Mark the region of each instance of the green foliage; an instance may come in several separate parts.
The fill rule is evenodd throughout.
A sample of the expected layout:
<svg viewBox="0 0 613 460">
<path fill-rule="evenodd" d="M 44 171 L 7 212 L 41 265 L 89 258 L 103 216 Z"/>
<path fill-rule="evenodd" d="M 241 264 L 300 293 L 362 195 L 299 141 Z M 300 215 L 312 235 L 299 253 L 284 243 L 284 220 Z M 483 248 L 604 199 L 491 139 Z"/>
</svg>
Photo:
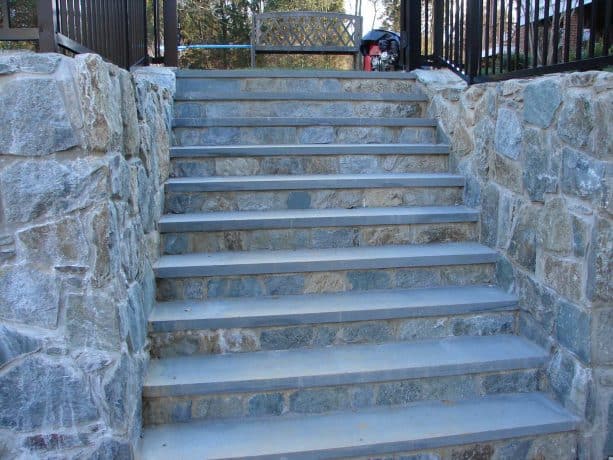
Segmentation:
<svg viewBox="0 0 613 460">
<path fill-rule="evenodd" d="M 378 18 L 382 20 L 382 24 L 381 28 L 398 32 L 400 32 L 400 0 L 383 0 L 383 11 Z"/>
</svg>

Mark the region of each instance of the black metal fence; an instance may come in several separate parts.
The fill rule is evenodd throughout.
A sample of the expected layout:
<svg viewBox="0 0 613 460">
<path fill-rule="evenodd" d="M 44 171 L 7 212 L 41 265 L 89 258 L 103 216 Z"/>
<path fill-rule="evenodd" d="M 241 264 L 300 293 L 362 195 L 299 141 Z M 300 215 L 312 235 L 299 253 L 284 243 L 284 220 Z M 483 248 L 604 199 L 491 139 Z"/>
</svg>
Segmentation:
<svg viewBox="0 0 613 460">
<path fill-rule="evenodd" d="M 146 0 L 0 0 L 0 41 L 38 41 L 38 51 L 45 52 L 62 51 L 75 54 L 93 52 L 124 68 L 146 63 L 148 58 L 147 41 L 147 29 L 148 25 Z"/>
<path fill-rule="evenodd" d="M 613 0 L 409 0 L 413 9 L 413 18 L 420 18 L 420 24 L 411 23 L 407 26 L 417 44 L 413 43 L 420 51 L 419 64 L 446 65 L 471 83 L 513 78 L 563 71 L 602 68 L 613 64 Z"/>
</svg>

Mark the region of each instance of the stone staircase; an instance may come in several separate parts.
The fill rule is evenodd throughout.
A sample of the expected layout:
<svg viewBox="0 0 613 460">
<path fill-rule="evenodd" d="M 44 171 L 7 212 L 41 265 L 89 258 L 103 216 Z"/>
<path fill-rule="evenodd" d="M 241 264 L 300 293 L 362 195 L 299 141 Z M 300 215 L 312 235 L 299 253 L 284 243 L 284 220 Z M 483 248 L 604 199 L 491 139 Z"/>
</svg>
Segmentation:
<svg viewBox="0 0 613 460">
<path fill-rule="evenodd" d="M 435 121 L 424 117 L 425 97 L 407 74 L 374 74 L 346 72 L 292 73 L 216 72 L 180 71 L 177 80 L 171 178 L 166 185 L 166 214 L 160 223 L 164 256 L 157 262 L 158 302 L 150 318 L 151 362 L 143 392 L 144 435 L 141 454 L 143 459 L 294 458 L 352 458 L 471 459 L 575 459 L 577 419 L 545 396 L 547 385 L 542 371 L 548 352 L 516 334 L 517 299 L 493 286 L 496 252 L 476 242 L 479 211 L 462 206 L 464 177 L 448 173 L 448 151 Z"/>
</svg>

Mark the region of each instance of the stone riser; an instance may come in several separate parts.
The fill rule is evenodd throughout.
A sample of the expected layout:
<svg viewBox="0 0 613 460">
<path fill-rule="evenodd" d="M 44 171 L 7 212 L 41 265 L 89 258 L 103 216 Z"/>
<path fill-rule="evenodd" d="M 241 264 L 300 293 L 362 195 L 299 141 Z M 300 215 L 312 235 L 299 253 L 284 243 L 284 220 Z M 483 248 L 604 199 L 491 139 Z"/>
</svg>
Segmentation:
<svg viewBox="0 0 613 460">
<path fill-rule="evenodd" d="M 374 101 L 300 101 L 293 102 L 279 101 L 178 101 L 174 107 L 174 114 L 176 118 L 200 118 L 253 117 L 422 117 L 425 112 L 425 102 L 396 102 Z"/>
<path fill-rule="evenodd" d="M 208 158 L 177 158 L 172 161 L 171 177 L 235 176 L 239 175 L 312 174 L 363 174 L 396 172 L 401 173 L 420 172 L 427 173 L 448 172 L 448 157 L 444 155 L 350 155 L 317 156 L 305 156 L 283 157 L 278 156 L 262 157 Z"/>
<path fill-rule="evenodd" d="M 576 433 L 571 432 L 531 437 L 514 438 L 498 441 L 460 445 L 442 448 L 389 454 L 375 457 L 344 457 L 344 460 L 491 460 L 576 460 L 578 454 Z"/>
<path fill-rule="evenodd" d="M 228 127 L 177 128 L 173 129 L 175 145 L 182 146 L 215 145 L 249 145 L 272 144 L 326 144 L 337 143 L 341 144 L 408 143 L 436 143 L 436 129 L 432 127 L 394 127 L 376 126 L 372 127 L 332 126 L 244 127 Z"/>
<path fill-rule="evenodd" d="M 536 369 L 424 378 L 377 383 L 316 387 L 269 392 L 256 392 L 153 398 L 144 398 L 143 419 L 146 425 L 189 422 L 195 420 L 263 416 L 281 416 L 295 414 L 313 414 L 380 406 L 397 406 L 425 400 L 464 400 L 491 394 L 536 391 L 543 385 L 541 373 Z"/>
<path fill-rule="evenodd" d="M 249 230 L 237 231 L 168 233 L 162 235 L 162 249 L 164 254 L 185 254 L 195 252 L 205 252 L 292 249 L 311 248 L 316 249 L 345 247 L 378 246 L 393 244 L 422 244 L 436 242 L 476 241 L 478 239 L 476 223 L 442 223 L 430 224 L 336 227 Z"/>
<path fill-rule="evenodd" d="M 170 332 L 150 333 L 151 345 L 151 357 L 162 358 L 200 354 L 239 353 L 267 350 L 281 350 L 295 348 L 355 344 L 377 343 L 431 339 L 456 336 L 487 336 L 499 334 L 512 334 L 516 331 L 515 322 L 515 313 L 511 311 L 475 313 L 469 315 L 443 316 L 386 320 L 360 321 L 303 325 L 297 326 L 194 330 Z"/>
<path fill-rule="evenodd" d="M 200 192 L 166 192 L 165 212 L 175 214 L 216 211 L 246 211 L 296 209 L 357 208 L 366 207 L 421 206 L 444 206 L 461 204 L 463 200 L 463 187 L 411 187 L 407 188 L 339 189 L 325 190 L 327 189 L 290 191 L 286 190 L 272 191 Z"/>
<path fill-rule="evenodd" d="M 458 285 L 477 285 L 492 284 L 494 277 L 494 264 L 473 264 L 448 266 L 366 270 L 337 271 L 239 276 L 195 277 L 187 278 L 167 278 L 157 279 L 157 300 L 162 301 L 232 297 L 268 296 L 351 291 L 355 290 L 399 288 L 403 289 Z"/>
<path fill-rule="evenodd" d="M 375 75 L 372 79 L 316 78 L 218 78 L 177 78 L 177 96 L 188 95 L 195 97 L 200 94 L 206 96 L 212 93 L 225 92 L 232 93 L 241 92 L 274 92 L 283 93 L 294 92 L 298 89 L 304 93 L 389 93 L 422 94 L 414 80 L 406 79 L 393 80 L 389 79 L 377 79 Z"/>
</svg>

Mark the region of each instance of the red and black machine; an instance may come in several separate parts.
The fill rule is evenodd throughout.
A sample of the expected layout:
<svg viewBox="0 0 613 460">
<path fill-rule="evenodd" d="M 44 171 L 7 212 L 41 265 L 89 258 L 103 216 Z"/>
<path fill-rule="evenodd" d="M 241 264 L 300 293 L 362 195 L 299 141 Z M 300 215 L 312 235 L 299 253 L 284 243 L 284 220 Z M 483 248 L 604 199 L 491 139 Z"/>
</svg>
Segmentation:
<svg viewBox="0 0 613 460">
<path fill-rule="evenodd" d="M 361 41 L 360 52 L 364 56 L 363 69 L 366 71 L 388 71 L 399 70 L 400 66 L 400 35 L 394 32 L 381 29 L 374 29 L 367 33 Z"/>
</svg>

